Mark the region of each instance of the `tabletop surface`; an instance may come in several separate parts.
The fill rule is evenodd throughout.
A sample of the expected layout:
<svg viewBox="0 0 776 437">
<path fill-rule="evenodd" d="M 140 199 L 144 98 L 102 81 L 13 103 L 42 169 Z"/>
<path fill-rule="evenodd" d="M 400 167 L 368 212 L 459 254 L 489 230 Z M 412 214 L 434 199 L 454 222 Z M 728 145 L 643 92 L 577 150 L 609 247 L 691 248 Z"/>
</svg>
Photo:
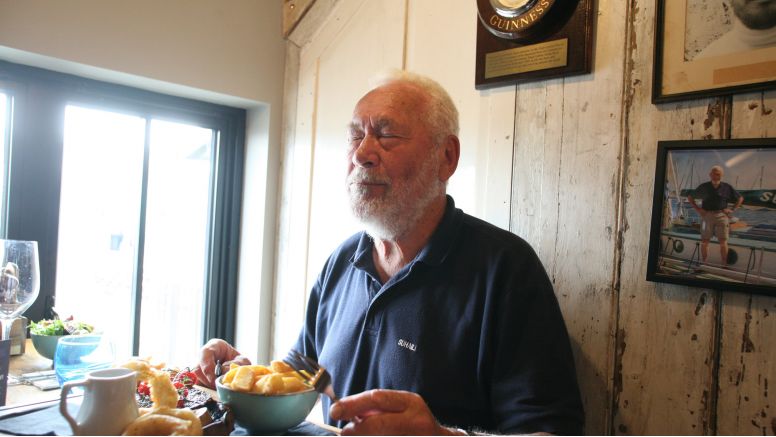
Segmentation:
<svg viewBox="0 0 776 437">
<path fill-rule="evenodd" d="M 60 390 L 42 390 L 32 385 L 20 383 L 15 383 L 11 378 L 7 390 L 5 407 L 12 407 L 59 399 Z M 23 374 L 40 371 L 51 370 L 53 367 L 52 361 L 39 355 L 35 349 L 30 339 L 26 339 L 25 351 L 22 355 L 11 356 L 9 366 L 9 375 L 18 378 Z"/>
<path fill-rule="evenodd" d="M 60 394 L 60 389 L 42 390 L 32 385 L 21 383 L 15 383 L 9 380 L 6 397 L 6 403 L 4 407 L 0 407 L 0 420 L 20 415 L 32 414 L 37 410 L 39 415 L 45 414 L 44 410 L 58 405 Z M 18 378 L 27 373 L 44 371 L 52 369 L 52 361 L 43 357 L 37 353 L 30 339 L 27 339 L 24 354 L 12 356 L 9 365 L 9 375 Z M 300 434 L 308 434 L 309 430 L 321 431 L 331 434 L 338 434 L 340 430 L 322 423 L 322 414 L 319 401 L 309 415 L 305 423 L 312 424 L 306 428 L 303 427 L 299 429 Z M 213 390 L 200 387 L 217 400 L 217 393 Z M 0 434 L 4 434 L 1 430 Z"/>
</svg>

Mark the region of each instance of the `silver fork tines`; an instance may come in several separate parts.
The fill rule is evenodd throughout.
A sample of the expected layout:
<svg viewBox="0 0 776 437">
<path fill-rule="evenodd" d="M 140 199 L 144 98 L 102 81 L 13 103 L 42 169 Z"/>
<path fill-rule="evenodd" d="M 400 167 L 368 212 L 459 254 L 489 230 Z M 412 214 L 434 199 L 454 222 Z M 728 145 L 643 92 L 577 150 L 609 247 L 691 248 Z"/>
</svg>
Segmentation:
<svg viewBox="0 0 776 437">
<path fill-rule="evenodd" d="M 322 366 L 314 360 L 302 354 L 295 350 L 291 350 L 288 355 L 284 360 L 291 367 L 319 392 L 328 396 L 333 402 L 337 402 L 338 398 L 334 393 L 331 382 L 331 377 L 328 371 Z"/>
</svg>

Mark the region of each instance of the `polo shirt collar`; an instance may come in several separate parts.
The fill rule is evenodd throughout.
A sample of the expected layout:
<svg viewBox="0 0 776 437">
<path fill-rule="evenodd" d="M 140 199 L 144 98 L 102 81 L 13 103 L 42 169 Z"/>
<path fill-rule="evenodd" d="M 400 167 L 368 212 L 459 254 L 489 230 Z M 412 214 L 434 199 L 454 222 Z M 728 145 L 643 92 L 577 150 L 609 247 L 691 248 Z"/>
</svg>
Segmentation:
<svg viewBox="0 0 776 437">
<path fill-rule="evenodd" d="M 455 207 L 454 199 L 449 195 L 447 195 L 445 212 L 442 219 L 426 245 L 410 264 L 417 262 L 422 262 L 431 265 L 437 265 L 442 263 L 451 249 L 463 220 L 463 212 Z M 372 273 L 374 270 L 374 265 L 372 257 L 373 240 L 366 232 L 362 232 L 359 241 L 357 248 L 350 261 L 357 268 Z"/>
</svg>

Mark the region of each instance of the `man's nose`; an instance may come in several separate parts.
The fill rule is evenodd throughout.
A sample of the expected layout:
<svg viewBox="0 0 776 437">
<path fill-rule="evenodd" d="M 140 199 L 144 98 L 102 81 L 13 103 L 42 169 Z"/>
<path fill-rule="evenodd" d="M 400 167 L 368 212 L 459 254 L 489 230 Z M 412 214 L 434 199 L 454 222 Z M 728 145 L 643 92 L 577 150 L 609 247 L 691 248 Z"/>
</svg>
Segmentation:
<svg viewBox="0 0 776 437">
<path fill-rule="evenodd" d="M 374 135 L 369 134 L 364 136 L 352 155 L 352 161 L 354 165 L 366 168 L 371 168 L 377 166 L 379 163 L 379 153 L 378 153 L 380 145 L 377 139 Z"/>
</svg>

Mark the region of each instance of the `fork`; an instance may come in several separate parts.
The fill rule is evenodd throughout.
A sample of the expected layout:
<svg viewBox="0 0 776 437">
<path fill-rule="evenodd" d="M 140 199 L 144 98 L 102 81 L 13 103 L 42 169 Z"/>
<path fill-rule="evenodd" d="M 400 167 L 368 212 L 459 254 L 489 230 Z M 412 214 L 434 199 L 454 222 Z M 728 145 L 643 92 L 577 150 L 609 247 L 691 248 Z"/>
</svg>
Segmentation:
<svg viewBox="0 0 776 437">
<path fill-rule="evenodd" d="M 333 403 L 339 400 L 333 390 L 331 376 L 327 370 L 314 360 L 304 355 L 297 351 L 292 349 L 284 361 L 309 383 L 313 386 L 315 390 L 328 396 Z"/>
</svg>

